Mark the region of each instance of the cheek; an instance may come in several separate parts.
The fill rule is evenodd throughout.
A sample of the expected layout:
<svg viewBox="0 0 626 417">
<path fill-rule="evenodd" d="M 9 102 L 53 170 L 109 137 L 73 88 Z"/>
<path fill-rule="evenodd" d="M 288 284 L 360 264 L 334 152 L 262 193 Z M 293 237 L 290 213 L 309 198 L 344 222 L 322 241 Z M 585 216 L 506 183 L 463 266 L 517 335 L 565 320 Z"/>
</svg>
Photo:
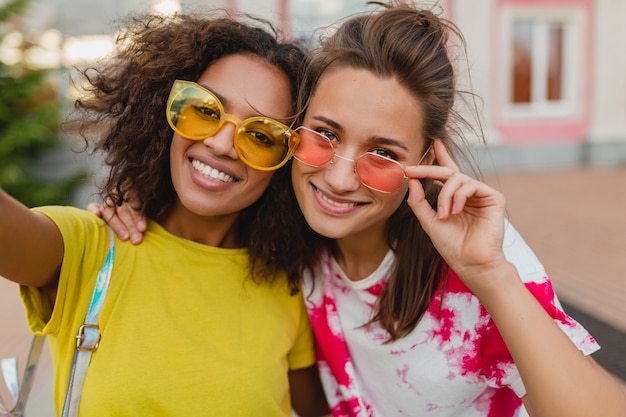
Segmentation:
<svg viewBox="0 0 626 417">
<path fill-rule="evenodd" d="M 170 144 L 170 160 L 174 160 L 174 159 L 183 155 L 185 151 L 194 141 L 189 140 L 182 137 L 175 133 L 172 137 Z"/>
<path fill-rule="evenodd" d="M 184 147 L 182 142 L 187 140 L 180 138 L 176 138 L 177 135 L 174 135 L 170 144 L 170 149 L 169 153 L 170 157 L 170 169 L 173 173 L 178 170 L 180 162 L 183 157 L 184 153 Z"/>
<path fill-rule="evenodd" d="M 247 180 L 248 184 L 252 186 L 253 194 L 257 195 L 257 199 L 265 191 L 269 184 L 274 173 L 273 171 L 259 171 L 252 168 L 248 168 L 248 178 Z"/>
<path fill-rule="evenodd" d="M 320 168 L 314 168 L 302 163 L 295 159 L 294 158 L 292 165 L 292 170 L 291 174 L 292 178 L 292 182 L 295 192 L 305 186 L 306 182 L 306 177 L 316 171 L 320 170 Z"/>
<path fill-rule="evenodd" d="M 381 202 L 385 205 L 385 212 L 390 215 L 394 213 L 400 206 L 405 199 L 408 192 L 408 186 L 405 185 L 399 190 L 393 193 L 387 194 L 380 198 Z"/>
</svg>

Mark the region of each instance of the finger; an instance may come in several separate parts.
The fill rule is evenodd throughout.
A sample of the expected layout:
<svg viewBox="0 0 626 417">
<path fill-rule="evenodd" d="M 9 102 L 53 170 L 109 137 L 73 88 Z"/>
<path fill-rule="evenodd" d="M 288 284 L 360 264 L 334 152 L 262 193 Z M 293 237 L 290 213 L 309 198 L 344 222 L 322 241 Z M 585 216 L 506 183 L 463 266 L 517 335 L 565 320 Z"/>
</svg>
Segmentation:
<svg viewBox="0 0 626 417">
<path fill-rule="evenodd" d="M 433 141 L 433 149 L 435 156 L 435 158 L 440 166 L 452 168 L 455 171 L 460 171 L 457 165 L 453 159 L 448 152 L 445 146 L 441 140 L 437 139 Z"/>
<path fill-rule="evenodd" d="M 122 210 L 118 210 L 119 214 L 123 216 L 123 220 L 128 228 L 132 228 L 141 233 L 145 232 L 147 228 L 147 220 L 142 211 L 140 200 L 133 194 L 129 193 L 128 198 L 121 207 Z"/>
<path fill-rule="evenodd" d="M 427 179 L 436 180 L 440 182 L 445 182 L 455 173 L 459 172 L 459 171 L 450 167 L 441 166 L 435 165 L 420 165 L 416 166 L 409 166 L 405 167 L 405 174 L 408 178 L 419 179 Z"/>
<path fill-rule="evenodd" d="M 419 180 L 411 179 L 409 182 L 409 195 L 407 201 L 426 233 L 429 233 L 431 226 L 437 219 L 437 213 L 431 206 L 425 196 L 425 192 L 421 183 Z"/>
<path fill-rule="evenodd" d="M 142 233 L 146 231 L 147 227 L 147 223 L 145 215 L 141 212 L 139 208 L 136 208 L 132 207 L 134 208 L 128 210 L 136 229 L 140 232 Z"/>
<path fill-rule="evenodd" d="M 505 204 L 504 196 L 498 191 L 486 184 L 478 180 L 467 177 L 467 181 L 462 181 L 460 185 L 455 189 L 448 204 L 449 210 L 449 214 L 458 214 L 466 210 L 466 208 L 479 208 L 494 207 L 498 206 L 504 208 Z"/>
<path fill-rule="evenodd" d="M 468 199 L 476 195 L 478 191 L 478 182 L 471 179 L 467 181 L 462 183 L 458 189 L 454 192 L 450 206 L 450 214 L 454 215 L 462 212 L 465 208 Z"/>
<path fill-rule="evenodd" d="M 146 226 L 146 222 L 145 218 L 139 208 L 132 207 L 132 203 L 125 203 L 117 208 L 117 213 L 128 229 L 141 232 L 145 231 Z"/>
<path fill-rule="evenodd" d="M 410 165 L 405 167 L 405 174 L 410 178 L 427 178 L 437 180 L 444 182 L 455 172 L 460 172 L 459 168 L 448 152 L 444 144 L 439 140 L 434 140 L 432 146 L 437 165 L 428 164 L 420 165 Z"/>
<path fill-rule="evenodd" d="M 449 167 L 445 167 L 434 165 L 421 165 L 419 166 L 410 166 L 405 168 L 405 174 L 410 180 L 423 179 L 435 180 L 443 184 L 442 189 L 440 190 L 438 200 L 438 210 L 440 213 L 440 218 L 447 217 L 449 211 L 448 208 L 451 207 L 451 198 L 454 192 L 455 187 L 460 186 L 460 182 L 462 179 L 462 174 L 455 170 Z M 456 178 L 451 184 L 450 182 L 452 178 Z M 444 190 L 444 186 L 448 184 Z M 444 191 L 442 196 L 442 191 Z"/>
<path fill-rule="evenodd" d="M 438 209 L 439 217 L 443 219 L 448 217 L 451 214 L 455 214 L 461 211 L 465 203 L 466 199 L 461 195 L 456 194 L 467 184 L 471 182 L 471 178 L 457 171 L 453 171 L 446 179 L 442 179 L 443 184 L 438 197 Z"/>
<path fill-rule="evenodd" d="M 146 226 L 146 221 L 142 214 L 138 211 L 132 208 L 131 204 L 125 203 L 118 207 L 117 208 L 117 217 L 122 222 L 129 233 L 131 242 L 135 244 L 141 243 Z"/>
<path fill-rule="evenodd" d="M 101 205 L 102 218 L 112 229 L 116 234 L 120 240 L 128 240 L 130 236 L 129 231 L 122 220 L 117 216 L 116 211 L 116 206 Z"/>
<path fill-rule="evenodd" d="M 100 217 L 102 216 L 102 212 L 99 204 L 95 203 L 91 202 L 93 203 L 88 203 L 86 210 L 97 216 Z"/>
</svg>

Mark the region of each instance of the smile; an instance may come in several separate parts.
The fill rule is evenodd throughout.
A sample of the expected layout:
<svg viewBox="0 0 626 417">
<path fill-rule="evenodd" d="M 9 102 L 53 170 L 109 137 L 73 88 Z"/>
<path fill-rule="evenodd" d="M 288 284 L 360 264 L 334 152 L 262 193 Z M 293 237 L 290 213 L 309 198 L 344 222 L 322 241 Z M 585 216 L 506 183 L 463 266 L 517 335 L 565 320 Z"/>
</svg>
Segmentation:
<svg viewBox="0 0 626 417">
<path fill-rule="evenodd" d="M 192 166 L 205 177 L 211 179 L 229 183 L 238 181 L 237 179 L 223 172 L 209 166 L 197 160 L 193 159 L 191 162 Z"/>
<path fill-rule="evenodd" d="M 316 187 L 314 187 L 315 191 L 320 198 L 324 201 L 334 206 L 341 208 L 348 208 L 355 207 L 361 204 L 362 203 L 352 202 L 340 202 L 332 199 L 325 194 Z"/>
</svg>

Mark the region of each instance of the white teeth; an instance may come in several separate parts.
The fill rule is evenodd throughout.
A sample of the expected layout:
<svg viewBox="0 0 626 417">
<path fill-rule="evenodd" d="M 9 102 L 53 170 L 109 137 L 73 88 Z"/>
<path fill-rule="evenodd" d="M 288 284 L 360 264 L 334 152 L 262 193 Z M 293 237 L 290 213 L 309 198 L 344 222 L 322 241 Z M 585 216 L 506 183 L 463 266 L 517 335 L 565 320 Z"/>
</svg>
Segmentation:
<svg viewBox="0 0 626 417">
<path fill-rule="evenodd" d="M 208 178 L 213 179 L 219 180 L 225 182 L 236 182 L 236 179 L 225 173 L 211 167 L 199 161 L 194 159 L 192 162 L 192 166 L 204 176 Z"/>
<path fill-rule="evenodd" d="M 329 198 L 325 195 L 318 189 L 316 189 L 316 191 L 321 198 L 325 201 L 335 206 L 343 208 L 347 208 L 357 206 L 357 203 L 351 202 L 353 203 L 344 203 L 338 202 Z"/>
</svg>

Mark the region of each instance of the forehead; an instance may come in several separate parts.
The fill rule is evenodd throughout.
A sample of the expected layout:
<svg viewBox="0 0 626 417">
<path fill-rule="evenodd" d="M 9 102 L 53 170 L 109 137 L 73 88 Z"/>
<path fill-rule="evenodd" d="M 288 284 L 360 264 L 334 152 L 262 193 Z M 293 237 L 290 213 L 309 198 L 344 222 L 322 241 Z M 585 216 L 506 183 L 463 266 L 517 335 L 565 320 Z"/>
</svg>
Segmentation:
<svg viewBox="0 0 626 417">
<path fill-rule="evenodd" d="M 226 111 L 233 113 L 243 113 L 247 117 L 253 115 L 263 115 L 278 118 L 286 118 L 292 114 L 292 104 L 289 78 L 277 67 L 271 64 L 261 57 L 250 54 L 235 54 L 223 57 L 212 63 L 201 75 L 197 82 L 218 94 L 222 100 Z"/>
<path fill-rule="evenodd" d="M 421 103 L 413 94 L 393 77 L 380 77 L 367 70 L 347 67 L 340 67 L 330 70 L 321 77 L 312 95 L 306 114 L 307 120 L 320 114 L 335 121 L 347 130 L 366 132 L 374 136 L 401 138 L 409 140 L 417 137 L 422 145 L 423 119 Z"/>
</svg>

